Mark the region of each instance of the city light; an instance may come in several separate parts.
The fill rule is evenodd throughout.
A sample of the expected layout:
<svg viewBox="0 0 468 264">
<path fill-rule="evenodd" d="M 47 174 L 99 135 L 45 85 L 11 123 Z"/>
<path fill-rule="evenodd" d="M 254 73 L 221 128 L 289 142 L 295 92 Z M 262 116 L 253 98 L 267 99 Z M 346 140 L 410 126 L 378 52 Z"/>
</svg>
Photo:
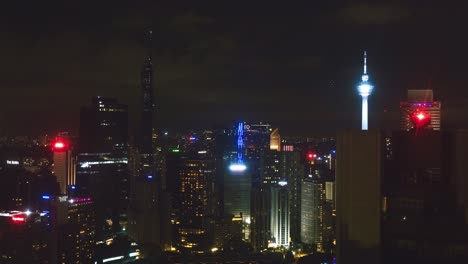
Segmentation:
<svg viewBox="0 0 468 264">
<path fill-rule="evenodd" d="M 307 157 L 310 161 L 311 160 L 317 157 L 317 154 L 314 154 L 313 152 L 309 152 L 307 153 Z"/>
<path fill-rule="evenodd" d="M 54 142 L 52 146 L 53 146 L 53 150 L 56 151 L 64 151 L 66 148 L 66 143 L 60 140 L 55 142 Z"/>
<path fill-rule="evenodd" d="M 279 185 L 283 187 L 287 185 L 287 182 L 285 181 L 279 181 L 278 184 Z"/>
<path fill-rule="evenodd" d="M 17 217 L 13 216 L 12 219 L 13 222 L 18 223 L 25 222 L 26 219 L 23 217 Z"/>
<path fill-rule="evenodd" d="M 238 163 L 234 164 L 232 164 L 229 166 L 229 170 L 235 172 L 242 172 L 246 170 L 247 169 L 246 165 Z"/>
<path fill-rule="evenodd" d="M 42 195 L 42 199 L 45 200 L 49 200 L 50 198 L 50 196 L 48 195 Z"/>
<path fill-rule="evenodd" d="M 92 165 L 112 164 L 128 164 L 128 160 L 126 159 L 115 159 L 115 160 L 97 161 L 93 161 L 80 163 L 80 167 L 83 168 L 87 168 L 91 166 Z"/>
<path fill-rule="evenodd" d="M 411 114 L 411 120 L 415 127 L 418 128 L 424 127 L 430 124 L 431 120 L 431 118 L 429 114 L 423 111 L 417 110 Z"/>
<path fill-rule="evenodd" d="M 105 263 L 117 260 L 123 259 L 125 257 L 123 256 L 116 256 L 118 257 L 113 257 L 105 259 L 104 258 L 102 262 Z"/>
<path fill-rule="evenodd" d="M 148 179 L 153 179 L 153 176 L 152 175 L 148 175 L 147 178 Z"/>
</svg>

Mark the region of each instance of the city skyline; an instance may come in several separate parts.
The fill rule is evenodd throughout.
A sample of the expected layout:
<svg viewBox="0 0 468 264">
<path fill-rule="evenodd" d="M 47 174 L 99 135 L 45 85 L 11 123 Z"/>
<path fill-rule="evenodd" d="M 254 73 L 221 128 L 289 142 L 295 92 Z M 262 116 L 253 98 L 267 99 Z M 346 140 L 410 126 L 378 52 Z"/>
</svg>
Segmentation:
<svg viewBox="0 0 468 264">
<path fill-rule="evenodd" d="M 465 59 L 467 42 L 458 27 L 465 22 L 463 8 L 447 4 L 361 1 L 357 2 L 251 3 L 206 0 L 184 3 L 143 0 L 123 3 L 102 1 L 39 3 L 26 0 L 17 5 L 14 1 L 2 7 L 0 47 L 0 87 L 4 87 L 0 102 L 0 229 L 0 259 L 7 263 L 234 263 L 389 264 L 468 263 L 468 95 Z"/>
<path fill-rule="evenodd" d="M 463 57 L 465 40 L 458 34 L 456 25 L 460 25 L 462 21 L 459 10 L 427 3 L 423 6 L 386 3 L 372 4 L 310 4 L 285 8 L 271 4 L 269 13 L 258 4 L 231 6 L 227 4 L 191 4 L 179 9 L 175 4 L 154 4 L 142 2 L 131 6 L 98 4 L 74 6 L 67 4 L 53 6 L 30 4 L 34 12 L 24 11 L 13 3 L 2 27 L 8 27 L 0 48 L 3 52 L 1 69 L 5 76 L 0 83 L 4 90 L 0 116 L 9 125 L 0 132 L 14 134 L 30 126 L 49 133 L 59 130 L 77 131 L 79 108 L 96 95 L 116 98 L 129 106 L 132 134 L 136 134 L 139 96 L 139 70 L 145 58 L 144 32 L 149 28 L 153 28 L 155 80 L 156 127 L 180 128 L 208 126 L 214 123 L 224 125 L 241 120 L 264 120 L 273 123 L 290 134 L 331 134 L 338 129 L 358 127 L 360 122 L 359 107 L 360 99 L 354 88 L 361 74 L 361 55 L 364 50 L 368 51 L 374 85 L 379 88 L 372 97 L 369 107 L 369 127 L 398 127 L 398 102 L 405 98 L 407 89 L 434 89 L 435 96 L 444 102 L 444 126 L 450 127 L 466 119 L 465 92 L 461 87 L 465 86 Z"/>
</svg>

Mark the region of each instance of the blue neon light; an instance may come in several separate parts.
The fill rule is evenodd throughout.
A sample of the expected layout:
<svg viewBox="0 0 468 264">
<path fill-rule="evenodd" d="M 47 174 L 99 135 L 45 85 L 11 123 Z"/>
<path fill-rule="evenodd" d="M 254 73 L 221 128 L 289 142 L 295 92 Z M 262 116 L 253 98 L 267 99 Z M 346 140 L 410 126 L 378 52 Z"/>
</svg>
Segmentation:
<svg viewBox="0 0 468 264">
<path fill-rule="evenodd" d="M 244 124 L 243 122 L 239 122 L 238 124 L 237 133 L 238 138 L 237 139 L 237 149 L 238 163 L 243 163 L 243 151 L 244 143 L 243 138 Z"/>
<path fill-rule="evenodd" d="M 44 195 L 43 194 L 42 199 L 47 200 L 51 199 L 50 198 L 50 196 L 48 195 Z"/>
<path fill-rule="evenodd" d="M 71 189 L 74 190 L 76 189 L 76 186 L 75 185 L 71 185 Z"/>
<path fill-rule="evenodd" d="M 149 179 L 153 179 L 153 176 L 152 175 L 148 175 L 147 178 Z"/>
</svg>

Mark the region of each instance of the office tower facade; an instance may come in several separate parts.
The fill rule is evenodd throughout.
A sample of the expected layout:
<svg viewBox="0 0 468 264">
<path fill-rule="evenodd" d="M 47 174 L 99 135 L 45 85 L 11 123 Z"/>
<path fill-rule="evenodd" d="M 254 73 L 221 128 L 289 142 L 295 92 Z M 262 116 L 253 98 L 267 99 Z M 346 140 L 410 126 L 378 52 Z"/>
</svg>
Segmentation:
<svg viewBox="0 0 468 264">
<path fill-rule="evenodd" d="M 291 241 L 296 243 L 300 242 L 301 218 L 301 182 L 305 172 L 304 169 L 303 159 L 300 151 L 295 151 L 294 146 L 292 145 L 283 145 L 280 158 L 280 178 L 285 179 L 288 183 L 290 211 L 290 233 Z"/>
<path fill-rule="evenodd" d="M 253 178 L 252 174 L 256 173 L 260 174 L 259 166 L 256 166 L 255 163 L 249 162 L 253 159 L 249 156 L 252 152 L 247 152 L 245 142 L 245 122 L 239 122 L 231 135 L 232 142 L 235 140 L 236 144 L 231 143 L 231 145 L 235 146 L 225 152 L 223 159 L 226 163 L 223 167 L 226 168 L 223 179 L 223 193 L 224 215 L 228 217 L 234 217 L 242 219 L 243 227 L 243 239 L 247 240 L 250 239 L 251 207 L 251 195 Z"/>
<path fill-rule="evenodd" d="M 190 248 L 190 250 L 202 250 L 208 246 L 207 236 L 208 230 L 208 216 L 211 215 L 209 206 L 211 194 L 214 190 L 212 185 L 215 171 L 214 160 L 205 157 L 206 153 L 194 154 L 191 156 L 180 157 L 179 164 L 178 175 L 180 179 L 179 193 L 180 199 L 180 204 L 179 208 L 180 216 L 180 224 L 178 227 L 179 241 L 181 246 L 185 248 Z"/>
<path fill-rule="evenodd" d="M 60 194 L 65 195 L 68 193 L 68 189 L 76 184 L 76 158 L 72 148 L 71 142 L 66 139 L 61 137 L 57 137 L 51 144 L 53 152 L 53 173 L 55 176 L 59 185 L 59 190 Z"/>
<path fill-rule="evenodd" d="M 252 191 L 251 174 L 248 169 L 241 172 L 230 171 L 225 174 L 224 181 L 224 211 L 225 215 L 241 216 L 245 223 L 249 224 L 251 215 L 251 189 Z"/>
<path fill-rule="evenodd" d="M 324 182 L 320 179 L 318 174 L 311 174 L 302 180 L 301 197 L 301 242 L 307 244 L 317 246 L 317 251 L 321 252 L 323 248 L 324 236 L 323 232 L 324 218 L 324 203 L 325 197 Z"/>
<path fill-rule="evenodd" d="M 364 69 L 360 84 L 358 86 L 358 92 L 362 99 L 362 110 L 361 125 L 361 129 L 363 130 L 367 130 L 368 128 L 368 98 L 371 94 L 373 90 L 374 87 L 372 85 L 369 81 L 369 77 L 367 73 L 367 55 L 365 50 L 364 52 Z"/>
<path fill-rule="evenodd" d="M 430 122 L 427 126 L 428 129 L 437 130 L 441 130 L 441 102 L 437 101 L 434 101 L 433 94 L 433 90 L 425 89 L 418 90 L 408 90 L 407 99 L 406 101 L 400 102 L 400 129 L 408 131 L 414 129 L 415 125 L 412 119 L 412 115 L 419 113 L 421 117 L 430 118 Z"/>
<path fill-rule="evenodd" d="M 59 226 L 58 239 L 58 255 L 59 263 L 88 263 L 93 261 L 95 256 L 95 227 L 94 223 L 95 219 L 95 212 L 92 199 L 91 198 L 75 198 L 67 200 L 66 222 Z"/>
<path fill-rule="evenodd" d="M 127 106 L 119 103 L 114 99 L 99 96 L 93 99 L 91 105 L 82 108 L 80 118 L 80 137 L 78 147 L 77 170 L 77 195 L 82 196 L 92 196 L 96 210 L 96 232 L 99 239 L 104 239 L 104 237 L 113 233 L 120 232 L 127 227 L 127 210 L 129 198 L 128 142 L 128 113 Z"/>
<path fill-rule="evenodd" d="M 282 155 L 281 151 L 273 150 L 264 150 L 260 160 L 261 175 L 262 173 L 261 182 L 262 184 L 271 185 L 276 185 L 281 179 L 281 171 L 280 173 L 282 163 L 280 163 Z"/>
<path fill-rule="evenodd" d="M 290 198 L 288 190 L 286 181 L 279 181 L 276 186 L 271 186 L 271 204 L 270 223 L 272 239 L 272 242 L 279 246 L 288 248 L 290 244 Z"/>
<path fill-rule="evenodd" d="M 380 147 L 381 137 L 377 131 L 347 131 L 339 134 L 337 140 L 336 190 L 337 194 L 336 210 L 337 214 L 337 263 L 341 264 L 352 263 L 380 263 L 381 230 L 380 226 L 381 216 L 381 180 L 380 176 L 382 171 L 381 162 L 381 151 Z"/>
<path fill-rule="evenodd" d="M 253 186 L 252 197 L 251 238 L 251 242 L 255 252 L 257 252 L 267 248 L 269 243 L 272 239 L 271 230 L 271 204 L 272 200 L 271 195 L 271 186 L 268 184 L 257 184 Z"/>
</svg>

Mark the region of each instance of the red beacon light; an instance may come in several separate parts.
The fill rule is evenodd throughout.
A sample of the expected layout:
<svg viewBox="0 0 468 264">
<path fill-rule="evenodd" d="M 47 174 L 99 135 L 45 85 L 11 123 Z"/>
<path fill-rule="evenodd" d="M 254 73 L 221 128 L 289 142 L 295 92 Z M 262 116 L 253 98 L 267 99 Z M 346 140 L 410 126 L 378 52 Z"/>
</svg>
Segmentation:
<svg viewBox="0 0 468 264">
<path fill-rule="evenodd" d="M 311 160 L 317 157 L 317 155 L 311 152 L 308 152 L 307 155 L 307 159 L 310 160 Z"/>
<path fill-rule="evenodd" d="M 429 114 L 423 111 L 417 110 L 411 114 L 411 120 L 415 127 L 417 128 L 421 128 L 426 126 L 430 124 L 431 119 Z"/>
<path fill-rule="evenodd" d="M 63 141 L 59 140 L 57 141 L 56 141 L 52 143 L 52 147 L 53 151 L 65 151 L 67 147 L 66 143 Z"/>
</svg>

